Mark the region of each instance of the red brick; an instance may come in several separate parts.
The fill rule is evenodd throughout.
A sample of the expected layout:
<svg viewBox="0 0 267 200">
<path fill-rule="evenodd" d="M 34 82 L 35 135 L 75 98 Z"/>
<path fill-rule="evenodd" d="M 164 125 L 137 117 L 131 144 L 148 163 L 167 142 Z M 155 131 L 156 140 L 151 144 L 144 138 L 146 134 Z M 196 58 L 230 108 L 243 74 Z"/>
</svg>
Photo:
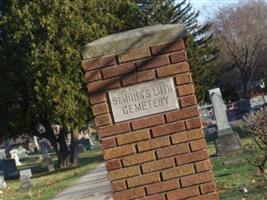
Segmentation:
<svg viewBox="0 0 267 200">
<path fill-rule="evenodd" d="M 130 49 L 126 52 L 122 53 L 118 55 L 119 61 L 121 63 L 130 61 L 140 59 L 145 58 L 150 56 L 150 52 L 148 47 L 141 47 L 143 48 L 138 48 Z"/>
<path fill-rule="evenodd" d="M 165 158 L 167 159 L 163 159 L 150 162 L 145 163 L 142 165 L 142 169 L 143 173 L 146 173 L 160 170 L 169 168 L 174 167 L 175 163 L 174 164 L 174 159 L 172 158 Z"/>
<path fill-rule="evenodd" d="M 158 194 L 154 195 L 146 197 L 139 199 L 140 200 L 165 200 L 165 198 L 164 194 Z"/>
<path fill-rule="evenodd" d="M 111 118 L 109 114 L 103 114 L 105 115 L 100 115 L 95 117 L 95 124 L 97 127 L 111 124 L 112 122 Z"/>
<path fill-rule="evenodd" d="M 158 182 L 160 181 L 160 177 L 158 172 L 154 172 L 156 173 L 152 173 L 144 175 L 132 177 L 128 179 L 127 178 L 128 187 L 130 188 L 134 187 L 148 184 Z"/>
<path fill-rule="evenodd" d="M 185 165 L 173 168 L 167 169 L 163 171 L 162 170 L 162 174 L 163 180 L 166 180 L 174 178 L 183 176 L 195 173 L 194 167 L 193 164 L 187 164 L 189 165 Z"/>
<path fill-rule="evenodd" d="M 204 160 L 209 158 L 208 154 L 206 150 L 201 150 L 203 151 L 193 152 L 189 153 L 176 156 L 175 158 L 178 165 L 182 165 L 185 164 L 199 161 Z"/>
<path fill-rule="evenodd" d="M 167 55 L 160 55 L 162 56 L 149 57 L 151 58 L 141 60 L 137 62 L 136 63 L 137 68 L 139 71 L 144 70 L 160 67 L 166 65 L 170 64 L 169 63 L 169 59 Z"/>
<path fill-rule="evenodd" d="M 101 137 L 105 137 L 119 134 L 124 133 L 130 131 L 130 127 L 128 122 L 123 122 L 125 123 L 120 123 L 113 125 L 99 128 L 98 133 L 99 136 Z"/>
<path fill-rule="evenodd" d="M 200 139 L 198 140 L 193 141 L 190 143 L 191 149 L 192 151 L 196 151 L 204 149 L 208 148 L 207 147 L 206 142 L 204 139 Z"/>
<path fill-rule="evenodd" d="M 183 74 L 178 75 L 175 77 L 176 83 L 177 85 L 181 85 L 188 84 L 193 82 L 192 79 L 191 74 L 189 73 L 185 73 Z"/>
<path fill-rule="evenodd" d="M 155 115 L 153 116 L 146 117 L 144 118 L 140 118 L 136 120 L 134 120 L 130 123 L 132 123 L 132 128 L 135 130 L 149 127 L 159 125 L 164 123 L 165 122 L 164 120 L 164 116 L 162 115 Z"/>
<path fill-rule="evenodd" d="M 216 192 L 214 193 L 208 194 L 199 196 L 197 197 L 191 198 L 188 200 L 219 200 L 219 196 Z"/>
<path fill-rule="evenodd" d="M 165 43 L 152 46 L 151 47 L 151 51 L 152 55 L 155 55 L 167 53 L 177 51 L 184 49 L 185 49 L 184 43 L 183 40 L 179 40 L 174 42 L 169 43 Z"/>
<path fill-rule="evenodd" d="M 197 172 L 201 172 L 210 170 L 211 168 L 212 170 L 212 166 L 210 160 L 206 160 L 204 161 L 203 161 L 195 163 L 195 167 Z"/>
<path fill-rule="evenodd" d="M 176 52 L 170 55 L 171 64 L 172 63 L 176 63 L 186 61 L 187 59 L 185 51 L 178 51 L 180 52 Z"/>
<path fill-rule="evenodd" d="M 191 95 L 189 96 L 185 96 L 180 98 L 181 106 L 183 108 L 189 106 L 195 105 L 197 104 L 197 100 L 195 96 L 196 95 Z"/>
<path fill-rule="evenodd" d="M 186 126 L 187 130 L 198 128 L 201 128 L 202 126 L 202 122 L 200 118 L 198 117 L 196 118 L 186 120 Z"/>
<path fill-rule="evenodd" d="M 122 78 L 122 81 L 123 85 L 127 85 L 134 84 L 146 81 L 155 79 L 156 78 L 155 71 L 153 70 L 147 70 L 145 71 L 134 73 L 130 75 L 128 75 Z"/>
<path fill-rule="evenodd" d="M 121 168 L 121 164 L 120 160 L 116 159 L 111 160 L 106 161 L 106 163 L 105 163 L 107 171 L 112 171 L 113 170 L 120 169 Z"/>
<path fill-rule="evenodd" d="M 103 75 L 105 79 L 108 78 L 114 77 L 127 74 L 132 73 L 136 72 L 135 71 L 135 67 L 134 63 L 126 63 L 124 64 L 118 65 L 106 68 L 101 71 L 103 71 Z"/>
<path fill-rule="evenodd" d="M 114 170 L 108 173 L 108 179 L 111 181 L 120 179 L 134 176 L 139 175 L 140 175 L 140 170 L 138 166 L 132 166 L 134 167 L 123 168 L 117 169 L 119 170 Z"/>
<path fill-rule="evenodd" d="M 171 136 L 172 141 L 174 144 L 181 143 L 197 139 L 205 137 L 204 136 L 204 134 L 202 129 L 195 129 L 197 130 L 185 131 L 187 132 L 178 133 L 174 135 Z"/>
<path fill-rule="evenodd" d="M 185 84 L 187 85 L 178 86 L 178 90 L 179 96 L 183 96 L 193 94 L 195 93 L 195 90 L 193 84 Z"/>
<path fill-rule="evenodd" d="M 139 153 L 129 156 L 125 157 L 122 159 L 123 161 L 124 166 L 129 166 L 142 163 L 155 160 L 155 156 L 153 151 L 148 151 L 150 152 Z"/>
<path fill-rule="evenodd" d="M 197 108 L 197 106 L 193 106 L 193 107 L 186 108 L 177 110 L 170 112 L 169 111 L 166 115 L 167 122 L 171 122 L 181 120 L 190 118 L 194 117 L 199 116 L 198 106 Z"/>
<path fill-rule="evenodd" d="M 164 77 L 178 74 L 187 72 L 189 71 L 189 67 L 188 63 L 184 62 L 183 63 L 173 64 L 159 68 L 156 70 L 157 72 L 158 77 Z"/>
<path fill-rule="evenodd" d="M 96 93 L 94 94 L 93 94 L 89 96 L 90 104 L 92 105 L 103 102 L 107 102 L 106 101 L 105 93 Z"/>
<path fill-rule="evenodd" d="M 182 187 L 185 187 L 198 184 L 207 182 L 215 180 L 214 179 L 212 172 L 208 171 L 203 173 L 190 175 L 191 176 L 182 177 L 181 180 Z"/>
<path fill-rule="evenodd" d="M 172 190 L 179 188 L 179 180 L 177 179 L 171 179 L 173 180 L 164 181 L 163 183 L 163 181 L 159 183 L 156 183 L 149 185 L 146 186 L 148 195 L 154 194 L 157 193 L 164 192 Z"/>
<path fill-rule="evenodd" d="M 114 158 L 116 158 L 132 154 L 135 152 L 133 145 L 125 145 L 123 146 L 115 147 L 110 149 L 104 150 L 103 155 L 104 155 L 104 159 L 106 160 Z"/>
<path fill-rule="evenodd" d="M 152 129 L 152 133 L 153 137 L 157 137 L 165 135 L 169 135 L 169 134 L 177 132 L 181 132 L 181 131 L 185 130 L 185 125 L 183 121 L 180 121 L 178 122 L 167 124 L 153 128 Z"/>
<path fill-rule="evenodd" d="M 161 148 L 156 151 L 159 158 L 163 158 L 167 157 L 181 154 L 186 153 L 190 152 L 189 151 L 189 148 L 187 144 L 185 143 L 182 144 L 174 145 L 163 148 Z"/>
<path fill-rule="evenodd" d="M 200 189 L 202 194 L 211 193 L 216 191 L 216 186 L 214 182 L 209 182 L 211 183 L 207 183 L 200 186 Z"/>
<path fill-rule="evenodd" d="M 141 152 L 157 148 L 170 145 L 169 137 L 165 136 L 167 137 L 162 137 L 154 139 L 152 139 L 145 141 L 137 143 L 138 151 Z"/>
<path fill-rule="evenodd" d="M 101 75 L 100 70 L 96 70 L 92 71 L 89 71 L 84 74 L 86 82 L 90 82 L 94 81 L 99 80 L 101 79 Z"/>
<path fill-rule="evenodd" d="M 146 130 L 141 130 L 128 133 L 119 135 L 117 137 L 117 141 L 119 145 L 128 144 L 130 143 L 139 141 L 147 139 L 150 137 L 149 129 L 144 129 Z"/>
<path fill-rule="evenodd" d="M 90 70 L 96 69 L 108 66 L 114 65 L 116 63 L 115 58 L 113 55 L 111 56 L 105 56 L 97 58 L 96 58 L 85 60 L 82 61 L 82 67 L 85 71 Z"/>
<path fill-rule="evenodd" d="M 134 188 L 134 189 L 122 191 L 120 192 L 115 192 L 113 196 L 114 200 L 128 200 L 140 198 L 145 196 L 145 192 L 144 188 Z"/>
<path fill-rule="evenodd" d="M 109 138 L 106 138 L 101 140 L 101 145 L 102 149 L 107 149 L 113 147 L 117 146 L 116 145 L 116 139 L 113 137 Z"/>
<path fill-rule="evenodd" d="M 188 199 L 190 197 L 196 196 L 199 195 L 199 191 L 197 186 L 194 186 L 190 187 L 178 189 L 174 191 L 168 192 L 167 195 L 168 199 L 171 200 Z"/>
<path fill-rule="evenodd" d="M 109 112 L 108 104 L 106 103 L 100 103 L 102 104 L 97 104 L 93 106 L 92 107 L 92 111 L 94 116 L 101 115 L 99 114 L 104 114 Z"/>
<path fill-rule="evenodd" d="M 125 180 L 119 180 L 117 181 L 113 181 L 111 184 L 113 193 L 114 192 L 124 190 L 126 190 L 127 189 L 126 182 Z"/>
<path fill-rule="evenodd" d="M 120 87 L 120 81 L 117 79 L 106 79 L 108 80 L 103 80 L 92 82 L 87 84 L 87 88 L 89 93 L 97 92 L 102 91 L 108 89 L 112 89 Z"/>
</svg>

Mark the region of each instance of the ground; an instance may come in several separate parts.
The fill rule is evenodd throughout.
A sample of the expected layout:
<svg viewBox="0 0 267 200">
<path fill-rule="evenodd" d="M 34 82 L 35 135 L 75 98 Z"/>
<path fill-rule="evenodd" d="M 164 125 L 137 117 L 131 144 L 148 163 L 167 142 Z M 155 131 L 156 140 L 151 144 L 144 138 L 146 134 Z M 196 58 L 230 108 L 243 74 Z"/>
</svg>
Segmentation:
<svg viewBox="0 0 267 200">
<path fill-rule="evenodd" d="M 19 189 L 20 180 L 7 181 L 8 187 L 0 196 L 0 200 L 8 199 L 13 200 L 27 200 L 31 199 L 36 200 L 49 200 L 80 177 L 92 169 L 96 167 L 99 163 L 103 161 L 102 152 L 98 147 L 98 149 L 86 151 L 80 154 L 80 160 L 81 166 L 79 167 L 68 170 L 57 170 L 51 173 L 48 173 L 46 168 L 42 168 L 38 160 L 25 162 L 22 168 L 31 168 L 33 172 L 33 179 L 34 188 L 28 191 Z M 220 194 L 220 200 L 241 200 L 243 196 L 248 196 L 250 200 L 262 200 L 267 199 L 267 185 L 266 178 L 259 174 L 256 168 L 248 164 L 245 153 L 230 157 L 213 157 L 215 150 L 213 143 L 209 141 L 208 148 L 212 160 L 217 187 Z M 223 163 L 226 160 L 235 160 L 237 159 L 241 162 L 225 166 Z M 248 193 L 244 194 L 239 190 L 244 187 L 248 189 Z M 249 141 L 246 138 L 242 140 L 243 145 Z"/>
<path fill-rule="evenodd" d="M 98 149 L 92 150 L 87 151 L 80 154 L 80 166 L 69 170 L 59 169 L 51 173 L 47 172 L 47 168 L 42 168 L 40 162 L 37 160 L 33 161 L 29 160 L 28 162 L 24 162 L 22 168 L 31 168 L 33 173 L 32 181 L 34 185 L 33 189 L 27 190 L 23 190 L 19 189 L 20 185 L 20 180 L 13 180 L 7 181 L 8 188 L 4 192 L 3 194 L 0 194 L 0 200 L 7 200 L 5 199 L 14 200 L 46 200 L 50 199 L 80 177 L 96 167 L 99 163 L 103 161 L 102 152 L 99 147 Z M 54 162 L 56 163 L 56 159 L 54 155 L 53 158 Z"/>
<path fill-rule="evenodd" d="M 232 156 L 220 157 L 211 157 L 213 166 L 213 169 L 218 190 L 220 194 L 220 200 L 240 200 L 244 197 L 246 197 L 250 200 L 263 200 L 267 199 L 267 173 L 265 177 L 253 166 L 248 163 L 246 153 L 236 155 Z M 213 142 L 208 143 L 208 148 L 210 155 L 214 155 L 215 151 Z M 228 160 L 240 161 L 238 163 L 224 166 L 223 161 Z M 245 187 L 249 192 L 246 194 L 241 192 L 241 189 Z M 242 145 L 246 144 L 249 140 L 247 138 L 242 139 Z"/>
</svg>

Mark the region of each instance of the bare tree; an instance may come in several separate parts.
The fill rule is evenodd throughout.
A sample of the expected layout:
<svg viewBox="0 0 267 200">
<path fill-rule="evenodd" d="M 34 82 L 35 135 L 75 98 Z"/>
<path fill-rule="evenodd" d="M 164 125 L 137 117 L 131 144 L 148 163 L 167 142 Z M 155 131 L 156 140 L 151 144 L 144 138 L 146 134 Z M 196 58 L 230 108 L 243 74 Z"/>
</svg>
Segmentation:
<svg viewBox="0 0 267 200">
<path fill-rule="evenodd" d="M 220 10 L 213 21 L 213 28 L 217 38 L 217 47 L 220 51 L 219 56 L 219 60 L 226 70 L 230 70 L 234 73 L 238 72 L 241 86 L 244 97 L 248 97 L 248 85 L 261 64 L 263 59 L 266 55 L 267 51 L 267 4 L 266 2 L 257 0 L 258 1 L 250 1 L 244 4 L 240 4 L 230 7 L 226 7 Z"/>
<path fill-rule="evenodd" d="M 250 143 L 246 144 L 244 147 L 246 152 L 249 157 L 248 161 L 253 165 L 259 168 L 262 173 L 264 173 L 265 166 L 267 162 L 267 108 L 263 108 L 263 109 L 254 114 L 251 115 L 244 119 L 244 120 L 241 127 L 248 133 L 251 139 L 252 139 Z"/>
</svg>

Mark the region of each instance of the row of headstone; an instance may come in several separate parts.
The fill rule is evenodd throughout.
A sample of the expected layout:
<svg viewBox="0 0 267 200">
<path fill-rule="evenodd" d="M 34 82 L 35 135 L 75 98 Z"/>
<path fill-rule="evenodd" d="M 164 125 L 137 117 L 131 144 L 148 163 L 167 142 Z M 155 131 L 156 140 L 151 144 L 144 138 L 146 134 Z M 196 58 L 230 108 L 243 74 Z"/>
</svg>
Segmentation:
<svg viewBox="0 0 267 200">
<path fill-rule="evenodd" d="M 32 187 L 33 186 L 32 182 L 30 178 L 32 177 L 32 174 L 31 169 L 24 169 L 26 170 L 22 170 L 19 172 L 20 176 L 20 188 L 23 189 L 28 189 Z M 0 190 L 4 190 L 7 186 L 6 182 L 5 181 L 4 171 L 0 170 Z"/>
</svg>

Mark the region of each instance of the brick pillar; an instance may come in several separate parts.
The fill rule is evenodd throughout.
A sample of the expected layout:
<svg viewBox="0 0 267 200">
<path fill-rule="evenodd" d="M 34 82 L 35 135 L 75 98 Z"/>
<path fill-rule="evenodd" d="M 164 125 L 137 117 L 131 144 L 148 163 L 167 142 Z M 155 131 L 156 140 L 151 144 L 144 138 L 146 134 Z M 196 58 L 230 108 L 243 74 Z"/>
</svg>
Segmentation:
<svg viewBox="0 0 267 200">
<path fill-rule="evenodd" d="M 140 199 L 145 200 L 172 200 L 177 199 L 212 200 L 218 199 L 213 175 L 198 109 L 195 92 L 187 59 L 184 42 L 185 30 L 182 25 L 158 25 L 151 27 L 147 27 L 105 37 L 82 47 L 81 52 L 83 58 L 82 63 L 85 78 L 88 83 L 88 91 L 95 122 L 101 141 L 105 162 L 113 192 L 113 199 L 118 200 Z M 175 101 L 177 100 L 179 108 L 147 115 L 136 118 L 115 120 L 110 101 L 110 92 L 120 88 L 127 88 L 144 84 L 157 80 L 166 79 L 167 76 L 173 81 L 175 89 Z M 124 112 L 138 112 L 130 107 Z M 147 103 L 142 109 L 149 109 Z M 160 106 L 160 102 L 156 102 L 154 106 Z M 155 110 L 150 109 L 153 113 Z"/>
</svg>

